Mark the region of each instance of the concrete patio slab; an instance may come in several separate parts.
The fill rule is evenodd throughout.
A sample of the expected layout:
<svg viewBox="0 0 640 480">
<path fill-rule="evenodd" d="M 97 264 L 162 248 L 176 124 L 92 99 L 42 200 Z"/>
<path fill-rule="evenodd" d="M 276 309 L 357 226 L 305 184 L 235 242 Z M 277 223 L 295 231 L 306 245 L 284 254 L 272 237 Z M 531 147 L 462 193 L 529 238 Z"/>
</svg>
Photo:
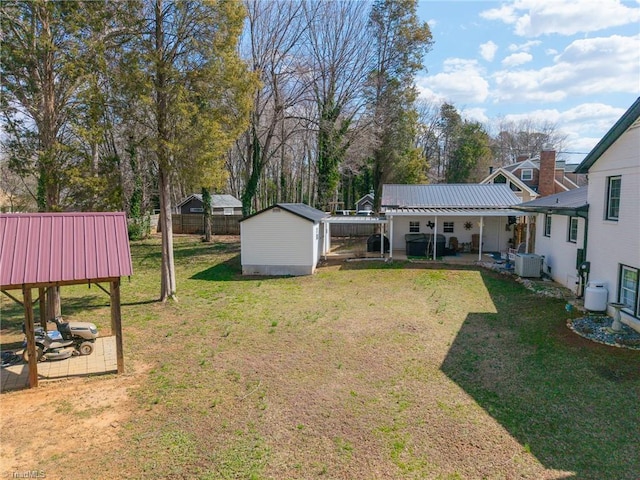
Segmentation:
<svg viewBox="0 0 640 480">
<path fill-rule="evenodd" d="M 116 342 L 115 336 L 96 338 L 94 353 L 84 356 L 74 356 L 64 360 L 39 362 L 37 367 L 39 381 L 55 380 L 70 377 L 105 373 L 117 371 Z M 26 362 L 2 368 L 0 378 L 0 392 L 27 388 L 29 374 Z"/>
</svg>

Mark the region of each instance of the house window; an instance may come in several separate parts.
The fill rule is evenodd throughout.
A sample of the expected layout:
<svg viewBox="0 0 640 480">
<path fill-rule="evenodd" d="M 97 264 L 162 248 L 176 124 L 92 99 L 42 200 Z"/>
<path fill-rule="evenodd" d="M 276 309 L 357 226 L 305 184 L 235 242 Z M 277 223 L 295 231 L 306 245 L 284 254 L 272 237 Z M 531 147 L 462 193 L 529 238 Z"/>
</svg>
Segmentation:
<svg viewBox="0 0 640 480">
<path fill-rule="evenodd" d="M 570 217 L 569 220 L 568 241 L 568 242 L 577 243 L 578 229 L 578 218 L 576 217 Z"/>
<path fill-rule="evenodd" d="M 234 208 L 232 207 L 225 207 L 224 210 L 224 215 L 233 215 L 234 213 Z"/>
<path fill-rule="evenodd" d="M 521 172 L 521 180 L 526 181 L 531 181 L 533 178 L 533 169 L 529 169 L 531 168 L 527 169 L 522 169 Z"/>
<path fill-rule="evenodd" d="M 619 302 L 625 304 L 625 310 L 629 312 L 636 317 L 640 316 L 640 306 L 639 285 L 640 277 L 638 269 L 622 265 L 620 267 L 620 275 Z"/>
<path fill-rule="evenodd" d="M 551 224 L 552 216 L 548 214 L 545 214 L 544 234 L 544 236 L 549 237 L 551 236 Z"/>
<path fill-rule="evenodd" d="M 200 207 L 193 207 L 191 208 L 190 209 L 190 213 L 202 213 L 204 212 L 204 208 Z"/>
<path fill-rule="evenodd" d="M 445 222 L 444 221 L 443 226 L 444 233 L 454 233 L 454 222 Z"/>
<path fill-rule="evenodd" d="M 410 221 L 409 224 L 409 232 L 412 233 L 419 233 L 420 231 L 420 223 L 418 222 Z"/>
<path fill-rule="evenodd" d="M 608 177 L 607 199 L 606 210 L 606 220 L 613 220 L 617 221 L 618 219 L 620 203 L 621 177 L 619 175 L 614 177 Z"/>
</svg>

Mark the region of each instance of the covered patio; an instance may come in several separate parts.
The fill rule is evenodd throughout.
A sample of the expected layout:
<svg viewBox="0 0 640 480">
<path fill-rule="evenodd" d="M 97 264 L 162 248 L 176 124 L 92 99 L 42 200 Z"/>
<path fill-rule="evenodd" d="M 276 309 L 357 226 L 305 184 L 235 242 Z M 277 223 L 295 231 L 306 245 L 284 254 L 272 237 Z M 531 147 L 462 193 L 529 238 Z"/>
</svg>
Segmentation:
<svg viewBox="0 0 640 480">
<path fill-rule="evenodd" d="M 39 303 L 40 323 L 43 328 L 47 328 L 45 293 L 48 289 L 57 289 L 62 286 L 82 284 L 93 284 L 110 296 L 111 331 L 115 338 L 115 372 L 124 373 L 124 366 L 120 298 L 120 279 L 133 273 L 128 239 L 126 215 L 122 212 L 95 213 L 44 213 L 0 215 L 0 292 L 24 307 L 26 346 L 29 355 L 28 370 L 28 387 L 37 387 L 39 376 L 35 343 L 34 304 Z M 34 289 L 39 293 L 35 300 L 33 294 Z M 22 300 L 17 297 L 21 291 Z"/>
</svg>

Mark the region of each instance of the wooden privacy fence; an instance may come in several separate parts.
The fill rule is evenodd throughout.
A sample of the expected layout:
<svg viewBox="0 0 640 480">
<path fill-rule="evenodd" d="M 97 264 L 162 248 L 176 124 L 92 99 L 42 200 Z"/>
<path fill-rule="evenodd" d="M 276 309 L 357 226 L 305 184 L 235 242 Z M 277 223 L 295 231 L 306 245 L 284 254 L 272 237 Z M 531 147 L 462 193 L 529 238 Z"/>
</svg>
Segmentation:
<svg viewBox="0 0 640 480">
<path fill-rule="evenodd" d="M 178 234 L 204 234 L 204 216 L 201 214 L 172 214 L 173 233 Z M 240 215 L 210 215 L 212 227 L 212 234 L 217 235 L 240 235 L 240 227 L 239 222 L 243 217 Z M 376 232 L 376 224 L 351 224 L 333 223 L 331 227 L 331 237 L 368 237 Z M 160 230 L 160 224 L 158 224 L 158 233 Z"/>
<path fill-rule="evenodd" d="M 380 225 L 370 224 L 362 224 L 332 223 L 330 226 L 330 232 L 332 237 L 367 237 L 377 232 L 376 229 Z"/>
<path fill-rule="evenodd" d="M 173 233 L 178 234 L 204 234 L 204 216 L 201 214 L 172 214 L 172 221 Z M 243 217 L 240 215 L 212 215 L 210 218 L 212 229 L 212 234 L 217 235 L 240 235 L 240 230 L 239 222 Z M 160 231 L 160 225 L 158 225 L 158 231 Z"/>
</svg>

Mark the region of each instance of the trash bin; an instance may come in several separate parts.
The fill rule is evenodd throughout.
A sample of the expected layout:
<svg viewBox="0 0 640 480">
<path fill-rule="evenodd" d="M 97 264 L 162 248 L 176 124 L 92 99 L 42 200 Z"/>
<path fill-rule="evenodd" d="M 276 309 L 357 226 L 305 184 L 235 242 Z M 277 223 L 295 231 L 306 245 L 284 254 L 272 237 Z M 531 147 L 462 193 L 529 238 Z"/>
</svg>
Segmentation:
<svg viewBox="0 0 640 480">
<path fill-rule="evenodd" d="M 589 281 L 584 295 L 584 306 L 587 311 L 602 312 L 607 311 L 608 291 L 604 282 L 598 281 Z"/>
<path fill-rule="evenodd" d="M 405 234 L 406 256 L 427 256 L 427 238 L 426 234 L 418 233 Z"/>
<path fill-rule="evenodd" d="M 446 237 L 442 234 L 437 234 L 435 242 L 436 242 L 436 257 L 441 257 L 445 255 L 446 243 Z M 431 234 L 426 235 L 427 243 L 427 256 L 433 256 L 433 239 L 434 235 Z"/>
<path fill-rule="evenodd" d="M 381 252 L 381 234 L 373 234 L 368 238 L 367 243 L 367 252 Z M 390 243 L 388 238 L 384 235 L 384 253 L 388 253 L 390 249 Z"/>
</svg>

